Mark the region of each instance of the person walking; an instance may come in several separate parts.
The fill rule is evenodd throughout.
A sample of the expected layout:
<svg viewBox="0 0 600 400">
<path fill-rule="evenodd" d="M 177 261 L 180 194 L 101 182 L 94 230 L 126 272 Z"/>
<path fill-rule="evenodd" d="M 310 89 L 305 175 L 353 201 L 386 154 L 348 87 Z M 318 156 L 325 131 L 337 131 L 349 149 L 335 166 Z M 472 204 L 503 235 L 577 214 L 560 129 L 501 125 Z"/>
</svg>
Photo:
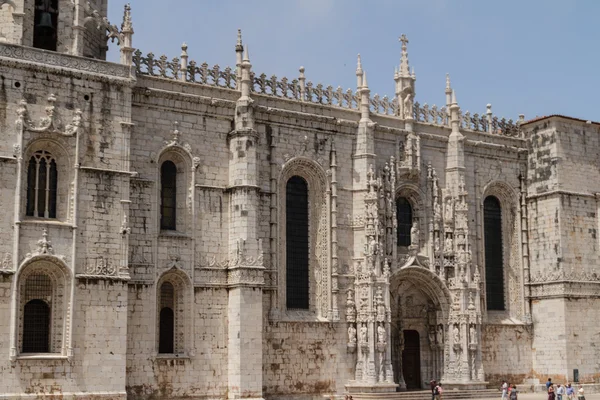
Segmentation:
<svg viewBox="0 0 600 400">
<path fill-rule="evenodd" d="M 556 399 L 559 400 L 563 400 L 563 396 L 565 393 L 565 389 L 563 385 L 559 384 L 557 385 L 556 394 Z"/>
<path fill-rule="evenodd" d="M 550 385 L 548 387 L 548 400 L 555 400 L 556 396 L 555 395 L 555 390 L 554 386 L 550 383 Z"/>
<path fill-rule="evenodd" d="M 504 380 L 503 380 L 500 388 L 502 393 L 501 398 L 503 400 L 507 400 L 508 398 L 508 383 Z"/>
<path fill-rule="evenodd" d="M 575 395 L 575 391 L 571 384 L 572 383 L 568 383 L 566 389 L 566 393 L 568 400 L 574 400 Z"/>
<path fill-rule="evenodd" d="M 582 385 L 579 385 L 578 394 L 577 392 L 578 400 L 585 400 L 584 389 Z"/>
<path fill-rule="evenodd" d="M 509 398 L 509 400 L 518 400 L 518 392 L 516 386 L 517 385 L 512 384 L 511 387 Z"/>
<path fill-rule="evenodd" d="M 434 400 L 442 400 L 443 391 L 441 383 L 438 383 L 434 390 Z"/>
<path fill-rule="evenodd" d="M 437 384 L 436 380 L 431 380 L 430 383 L 430 388 L 432 396 L 432 400 L 435 400 L 435 389 L 437 385 Z"/>
</svg>

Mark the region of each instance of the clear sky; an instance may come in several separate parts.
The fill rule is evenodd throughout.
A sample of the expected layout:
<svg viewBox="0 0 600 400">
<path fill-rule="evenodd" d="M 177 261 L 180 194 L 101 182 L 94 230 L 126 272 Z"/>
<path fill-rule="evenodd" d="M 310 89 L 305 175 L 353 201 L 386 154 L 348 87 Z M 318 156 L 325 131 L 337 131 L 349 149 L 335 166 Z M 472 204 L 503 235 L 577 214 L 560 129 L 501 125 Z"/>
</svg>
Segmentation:
<svg viewBox="0 0 600 400">
<path fill-rule="evenodd" d="M 180 55 L 181 42 L 187 42 L 190 60 L 235 67 L 235 47 L 237 28 L 242 29 L 244 45 L 248 45 L 254 72 L 292 79 L 297 77 L 299 66 L 305 66 L 307 81 L 355 89 L 356 54 L 361 54 L 372 94 L 394 96 L 393 72 L 400 59 L 399 36 L 404 32 L 410 40 L 408 47 L 410 64 L 416 71 L 416 101 L 444 105 L 445 74 L 449 72 L 461 110 L 483 113 L 488 102 L 493 105 L 494 114 L 515 120 L 521 112 L 528 119 L 543 115 L 560 114 L 598 121 L 600 89 L 600 0 L 509 0 L 493 1 L 471 0 L 272 0 L 130 0 L 134 27 L 133 45 L 145 54 L 151 51 L 157 56 L 166 54 L 170 59 Z M 109 20 L 120 27 L 124 0 L 109 0 Z M 109 59 L 118 61 L 117 46 L 112 44 Z"/>
</svg>

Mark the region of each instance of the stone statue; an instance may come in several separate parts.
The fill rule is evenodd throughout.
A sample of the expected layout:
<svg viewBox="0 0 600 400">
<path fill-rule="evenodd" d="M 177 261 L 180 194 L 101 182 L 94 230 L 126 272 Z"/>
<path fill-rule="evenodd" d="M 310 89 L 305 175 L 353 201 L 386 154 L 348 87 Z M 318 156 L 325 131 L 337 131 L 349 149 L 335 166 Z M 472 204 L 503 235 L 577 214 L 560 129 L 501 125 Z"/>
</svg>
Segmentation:
<svg viewBox="0 0 600 400">
<path fill-rule="evenodd" d="M 473 344 L 477 344 L 477 336 L 476 332 L 475 325 L 472 325 L 471 324 L 469 333 L 470 337 L 470 343 Z"/>
<path fill-rule="evenodd" d="M 444 343 L 444 329 L 442 324 L 438 325 L 437 338 L 437 343 L 441 345 Z"/>
<path fill-rule="evenodd" d="M 367 343 L 367 333 L 368 331 L 366 325 L 362 324 L 360 328 L 360 343 Z"/>
<path fill-rule="evenodd" d="M 351 344 L 356 344 L 357 339 L 356 336 L 356 328 L 352 325 L 350 325 L 348 329 L 348 343 Z"/>
<path fill-rule="evenodd" d="M 381 344 L 385 344 L 386 342 L 386 333 L 385 328 L 381 325 L 379 325 L 377 329 L 378 337 L 378 343 Z"/>
<path fill-rule="evenodd" d="M 428 333 L 429 341 L 430 345 L 434 345 L 436 343 L 435 336 L 435 331 L 432 327 L 432 329 L 430 329 Z"/>
<path fill-rule="evenodd" d="M 447 235 L 445 241 L 444 245 L 444 249 L 447 253 L 448 252 L 453 250 L 453 246 L 452 239 L 451 235 Z"/>
<path fill-rule="evenodd" d="M 459 329 L 457 325 L 455 325 L 453 330 L 454 344 L 460 344 L 460 334 Z"/>
<path fill-rule="evenodd" d="M 411 227 L 411 245 L 417 247 L 419 246 L 419 234 L 418 223 L 417 221 L 413 221 L 413 223 Z"/>
<path fill-rule="evenodd" d="M 404 107 L 404 119 L 413 119 L 413 97 L 411 93 L 408 93 L 404 99 L 403 105 Z"/>
</svg>

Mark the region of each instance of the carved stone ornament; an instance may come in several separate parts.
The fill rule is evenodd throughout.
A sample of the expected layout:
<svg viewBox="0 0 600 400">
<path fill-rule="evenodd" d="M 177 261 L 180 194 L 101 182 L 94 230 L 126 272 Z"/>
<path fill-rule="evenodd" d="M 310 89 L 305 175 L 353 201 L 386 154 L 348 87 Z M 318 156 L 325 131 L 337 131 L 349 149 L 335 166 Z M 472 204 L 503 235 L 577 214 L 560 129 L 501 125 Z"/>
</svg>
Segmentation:
<svg viewBox="0 0 600 400">
<path fill-rule="evenodd" d="M 29 116 L 27 106 L 27 102 L 21 99 L 17 112 L 18 117 L 17 122 L 18 126 L 33 132 L 43 132 L 54 133 L 66 136 L 74 136 L 78 134 L 82 121 L 82 112 L 80 109 L 76 109 L 71 123 L 64 126 L 55 104 L 57 99 L 54 94 L 50 94 L 48 98 L 48 104 L 45 108 L 46 115 L 41 118 L 39 122 L 33 122 Z"/>
<path fill-rule="evenodd" d="M 115 263 L 111 260 L 107 258 L 101 256 L 94 259 L 88 260 L 86 263 L 85 271 L 84 271 L 86 275 L 103 276 L 115 276 L 117 272 L 117 267 Z"/>
<path fill-rule="evenodd" d="M 96 29 L 106 31 L 106 41 L 111 40 L 113 43 L 116 38 L 118 46 L 121 42 L 121 34 L 117 26 L 110 23 L 107 17 L 102 17 L 98 11 L 94 9 L 89 1 L 84 4 L 84 10 L 86 17 L 84 20 L 84 26 L 91 22 L 95 22 Z"/>
<path fill-rule="evenodd" d="M 51 256 L 56 257 L 64 261 L 65 261 L 66 257 L 61 255 L 56 255 L 52 246 L 51 242 L 48 238 L 48 232 L 46 228 L 43 229 L 42 239 L 38 240 L 35 251 L 26 254 L 25 258 L 28 259 L 38 256 Z"/>
</svg>

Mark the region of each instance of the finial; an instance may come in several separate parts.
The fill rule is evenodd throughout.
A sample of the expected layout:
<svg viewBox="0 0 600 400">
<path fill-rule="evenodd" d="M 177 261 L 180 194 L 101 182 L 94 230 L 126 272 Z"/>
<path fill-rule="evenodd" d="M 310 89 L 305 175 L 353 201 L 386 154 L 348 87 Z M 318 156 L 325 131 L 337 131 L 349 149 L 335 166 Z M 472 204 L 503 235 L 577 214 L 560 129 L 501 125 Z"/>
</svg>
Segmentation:
<svg viewBox="0 0 600 400">
<path fill-rule="evenodd" d="M 400 67 L 400 76 L 409 77 L 410 75 L 409 63 L 408 58 L 407 48 L 408 40 L 405 34 L 402 34 L 399 39 L 399 40 L 402 44 L 402 49 Z"/>
<path fill-rule="evenodd" d="M 299 69 L 300 77 L 301 78 L 305 78 L 305 68 L 302 66 L 301 65 Z"/>
<path fill-rule="evenodd" d="M 248 63 L 250 62 L 249 55 L 248 45 L 246 45 L 244 49 L 244 54 L 243 61 Z"/>
<path fill-rule="evenodd" d="M 187 53 L 188 45 L 184 42 L 181 47 L 182 51 L 182 56 L 187 56 Z"/>
<path fill-rule="evenodd" d="M 121 30 L 124 31 L 132 30 L 131 9 L 130 3 L 126 3 L 124 7 L 123 22 L 122 20 Z"/>
<path fill-rule="evenodd" d="M 451 90 L 451 86 L 450 75 L 448 72 L 446 75 L 446 90 Z"/>
<path fill-rule="evenodd" d="M 357 56 L 357 65 L 356 74 L 362 73 L 363 71 L 362 69 L 361 56 L 359 53 Z"/>
<path fill-rule="evenodd" d="M 242 52 L 243 50 L 242 40 L 242 36 L 241 29 L 238 29 L 237 34 L 236 52 Z"/>
<path fill-rule="evenodd" d="M 487 111 L 486 110 L 486 114 L 491 115 L 492 113 L 492 105 L 488 103 L 486 107 Z"/>
<path fill-rule="evenodd" d="M 450 104 L 455 105 L 459 104 L 457 103 L 456 94 L 454 90 L 452 90 L 452 103 Z"/>
<path fill-rule="evenodd" d="M 363 73 L 362 87 L 365 89 L 368 89 L 367 76 L 367 74 L 365 70 Z"/>
</svg>

